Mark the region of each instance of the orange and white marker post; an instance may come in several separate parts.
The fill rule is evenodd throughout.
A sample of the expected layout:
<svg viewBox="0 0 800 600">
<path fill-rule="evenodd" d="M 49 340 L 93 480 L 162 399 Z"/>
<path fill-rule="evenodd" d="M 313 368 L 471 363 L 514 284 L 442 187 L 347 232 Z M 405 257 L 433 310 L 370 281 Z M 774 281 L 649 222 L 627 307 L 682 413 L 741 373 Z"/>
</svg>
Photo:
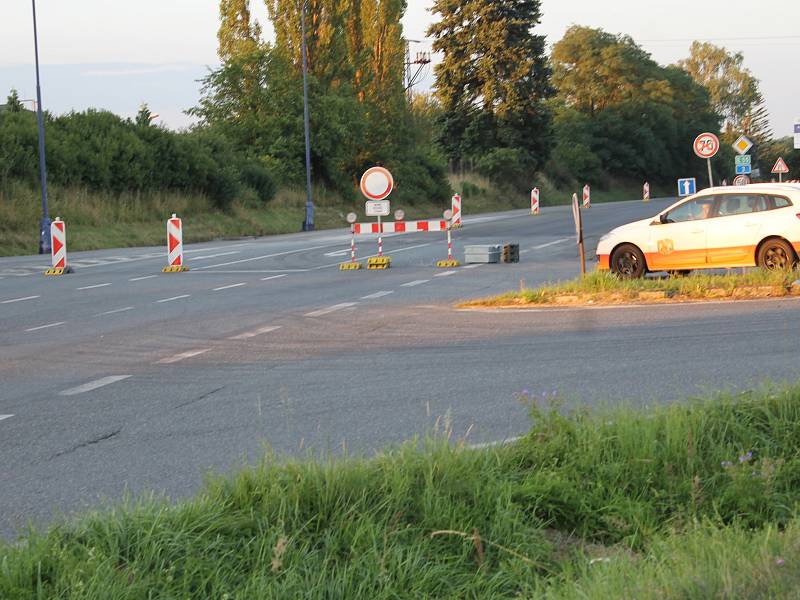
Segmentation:
<svg viewBox="0 0 800 600">
<path fill-rule="evenodd" d="M 538 215 L 540 211 L 540 193 L 539 189 L 535 187 L 531 192 L 531 210 L 530 215 Z"/>
<path fill-rule="evenodd" d="M 590 208 L 591 206 L 590 185 L 586 184 L 583 189 L 583 208 Z"/>
<path fill-rule="evenodd" d="M 453 228 L 462 228 L 462 203 L 460 194 L 455 194 L 452 198 L 451 205 L 452 215 L 452 220 L 451 224 Z"/>
<path fill-rule="evenodd" d="M 649 202 L 650 200 L 650 187 L 648 182 L 645 182 L 643 186 L 643 202 Z"/>
<path fill-rule="evenodd" d="M 441 261 L 437 261 L 437 267 L 444 268 L 451 268 L 460 266 L 460 262 L 454 259 L 452 249 L 452 237 L 451 232 L 453 224 L 453 210 L 445 210 L 443 215 L 444 219 L 443 223 L 445 226 L 447 237 L 447 242 L 448 256 L 447 260 Z"/>
<path fill-rule="evenodd" d="M 189 271 L 184 264 L 183 255 L 182 232 L 182 221 L 173 212 L 172 216 L 167 222 L 168 266 L 163 269 L 165 273 Z"/>
<path fill-rule="evenodd" d="M 60 275 L 73 272 L 71 268 L 67 266 L 66 243 L 66 234 L 65 223 L 58 216 L 51 224 L 50 230 L 51 242 L 51 259 L 52 268 L 45 271 L 45 275 Z"/>
</svg>

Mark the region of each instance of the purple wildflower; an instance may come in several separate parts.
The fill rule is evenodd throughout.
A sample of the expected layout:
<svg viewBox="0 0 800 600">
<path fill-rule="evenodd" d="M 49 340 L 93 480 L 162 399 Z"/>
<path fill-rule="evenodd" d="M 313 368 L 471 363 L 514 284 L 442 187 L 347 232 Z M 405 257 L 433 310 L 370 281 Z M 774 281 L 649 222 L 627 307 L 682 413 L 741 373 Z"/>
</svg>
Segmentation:
<svg viewBox="0 0 800 600">
<path fill-rule="evenodd" d="M 748 451 L 746 454 L 739 457 L 739 461 L 740 463 L 744 463 L 750 461 L 752 458 L 752 451 Z"/>
<path fill-rule="evenodd" d="M 778 567 L 784 566 L 785 562 L 785 560 L 781 558 L 777 558 L 775 561 L 776 566 L 780 566 Z"/>
</svg>

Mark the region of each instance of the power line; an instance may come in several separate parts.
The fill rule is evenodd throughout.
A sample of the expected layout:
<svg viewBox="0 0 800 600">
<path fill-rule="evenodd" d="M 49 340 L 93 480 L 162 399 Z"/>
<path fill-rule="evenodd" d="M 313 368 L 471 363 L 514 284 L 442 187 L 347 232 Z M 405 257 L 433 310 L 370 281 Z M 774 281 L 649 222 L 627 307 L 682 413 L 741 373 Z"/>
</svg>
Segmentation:
<svg viewBox="0 0 800 600">
<path fill-rule="evenodd" d="M 659 38 L 635 40 L 639 43 L 674 42 L 709 41 L 754 41 L 777 40 L 800 40 L 800 35 L 789 35 L 785 36 L 758 36 L 736 37 L 717 37 L 677 38 Z"/>
</svg>

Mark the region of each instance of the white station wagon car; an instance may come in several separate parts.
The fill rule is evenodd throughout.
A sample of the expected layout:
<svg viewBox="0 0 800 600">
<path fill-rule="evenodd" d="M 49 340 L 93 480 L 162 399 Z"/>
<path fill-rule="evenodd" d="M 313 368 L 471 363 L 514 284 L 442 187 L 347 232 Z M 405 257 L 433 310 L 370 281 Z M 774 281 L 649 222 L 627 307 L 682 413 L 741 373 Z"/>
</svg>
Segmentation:
<svg viewBox="0 0 800 600">
<path fill-rule="evenodd" d="M 687 271 L 696 269 L 758 266 L 769 269 L 788 269 L 797 263 L 800 246 L 800 184 L 778 184 L 753 184 L 746 186 L 709 188 L 679 201 L 654 217 L 618 227 L 602 237 L 597 246 L 598 270 L 609 270 L 623 277 L 640 277 L 649 271 Z"/>
</svg>

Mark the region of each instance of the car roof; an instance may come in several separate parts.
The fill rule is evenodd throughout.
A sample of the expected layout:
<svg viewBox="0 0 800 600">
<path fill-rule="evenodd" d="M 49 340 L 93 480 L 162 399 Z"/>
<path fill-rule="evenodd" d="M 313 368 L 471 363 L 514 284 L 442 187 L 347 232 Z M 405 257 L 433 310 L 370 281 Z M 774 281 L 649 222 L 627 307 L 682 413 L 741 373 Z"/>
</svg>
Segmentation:
<svg viewBox="0 0 800 600">
<path fill-rule="evenodd" d="M 759 183 L 749 184 L 745 186 L 718 186 L 701 190 L 699 193 L 706 193 L 710 192 L 717 193 L 739 193 L 748 191 L 785 193 L 788 192 L 800 192 L 800 184 L 796 183 L 779 183 Z"/>
</svg>

